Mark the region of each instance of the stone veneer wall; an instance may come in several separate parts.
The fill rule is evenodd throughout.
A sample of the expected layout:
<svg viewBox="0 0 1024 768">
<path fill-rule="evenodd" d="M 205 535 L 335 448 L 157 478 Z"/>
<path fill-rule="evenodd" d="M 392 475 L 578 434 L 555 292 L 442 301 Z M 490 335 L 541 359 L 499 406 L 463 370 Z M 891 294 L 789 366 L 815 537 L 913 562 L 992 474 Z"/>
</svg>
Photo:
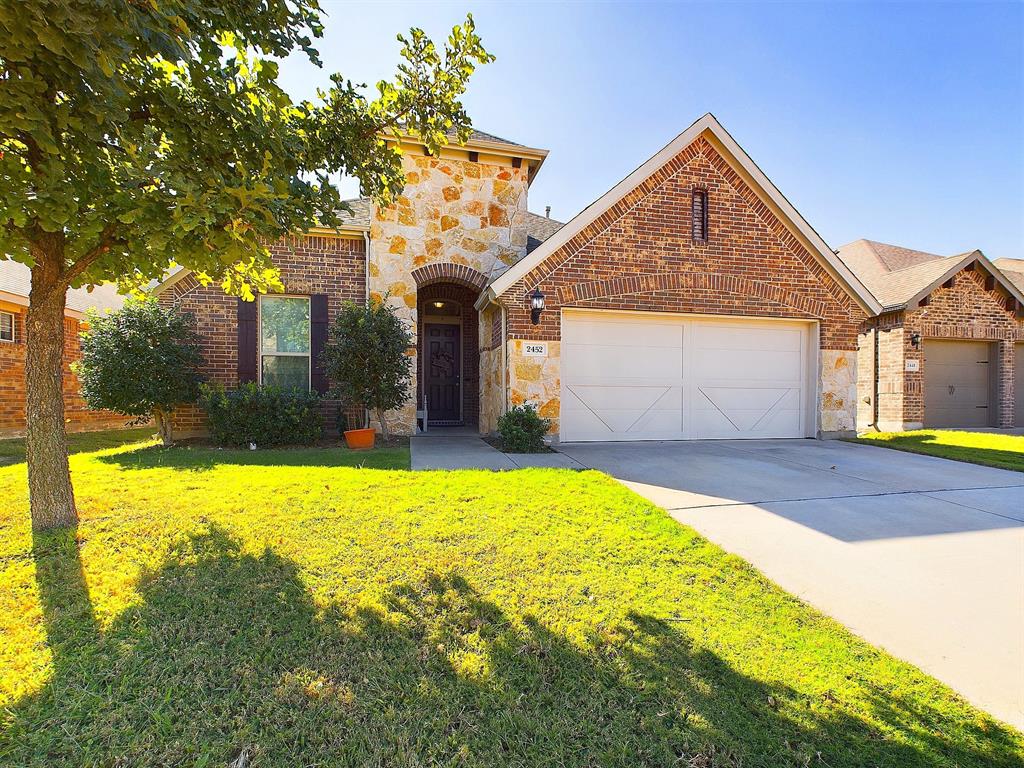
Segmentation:
<svg viewBox="0 0 1024 768">
<path fill-rule="evenodd" d="M 388 208 L 375 210 L 370 232 L 369 287 L 372 300 L 387 297 L 414 331 L 418 328 L 417 307 L 417 287 L 409 272 L 431 263 L 468 267 L 490 279 L 500 274 L 525 255 L 527 239 L 525 220 L 527 209 L 527 167 L 513 168 L 510 162 L 473 162 L 456 158 L 417 155 L 410 151 L 402 157 L 407 183 L 402 195 Z M 405 406 L 391 416 L 396 433 L 410 433 L 415 430 L 415 393 Z M 418 392 L 418 381 L 413 381 L 413 393 Z"/>
<path fill-rule="evenodd" d="M 821 358 L 819 422 L 823 431 L 845 433 L 854 429 L 856 414 L 855 392 L 857 333 L 867 314 L 740 176 L 709 140 L 701 136 L 611 207 L 508 290 L 501 298 L 507 310 L 511 398 L 532 400 L 549 413 L 557 412 L 560 383 L 557 355 L 562 307 L 571 307 L 813 319 L 819 321 Z M 694 188 L 709 191 L 709 239 L 705 242 L 692 241 L 690 204 Z M 549 362 L 539 368 L 519 354 L 522 340 L 549 341 Z M 538 326 L 532 326 L 524 296 L 536 286 L 545 293 L 547 307 Z"/>
<path fill-rule="evenodd" d="M 481 434 L 490 434 L 496 430 L 498 419 L 504 411 L 505 382 L 502 369 L 501 313 L 499 308 L 492 305 L 481 312 L 479 326 L 479 348 L 480 411 L 478 426 Z"/>
</svg>

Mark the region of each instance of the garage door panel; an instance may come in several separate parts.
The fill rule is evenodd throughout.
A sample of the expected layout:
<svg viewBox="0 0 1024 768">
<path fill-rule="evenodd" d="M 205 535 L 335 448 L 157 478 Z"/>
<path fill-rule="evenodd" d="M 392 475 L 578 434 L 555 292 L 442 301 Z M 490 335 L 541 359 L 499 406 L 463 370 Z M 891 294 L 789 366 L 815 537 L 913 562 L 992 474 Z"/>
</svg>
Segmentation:
<svg viewBox="0 0 1024 768">
<path fill-rule="evenodd" d="M 924 423 L 926 427 L 986 427 L 993 421 L 990 412 L 990 342 L 961 340 L 926 339 L 924 343 L 924 396 L 925 404 Z"/>
<path fill-rule="evenodd" d="M 578 344 L 589 345 L 593 344 L 634 347 L 638 346 L 678 348 L 681 342 L 681 325 L 676 322 L 660 323 L 656 322 L 652 323 L 632 321 L 582 320 L 577 319 L 564 326 L 562 340 L 564 344 Z"/>
<path fill-rule="evenodd" d="M 793 351 L 799 352 L 802 348 L 803 329 L 773 327 L 748 324 L 742 326 L 698 323 L 695 344 L 699 348 L 746 350 Z"/>
<path fill-rule="evenodd" d="M 609 313 L 598 320 L 569 313 L 563 318 L 561 431 L 565 441 L 769 437 L 804 437 L 806 432 L 807 324 L 755 320 L 713 321 L 684 316 L 650 319 L 632 315 Z"/>
<path fill-rule="evenodd" d="M 675 347 L 659 347 L 643 346 L 623 347 L 601 344 L 569 344 L 563 350 L 567 368 L 571 370 L 576 381 L 607 381 L 614 378 L 623 378 L 649 380 L 682 379 L 682 357 L 678 340 Z"/>
<path fill-rule="evenodd" d="M 700 380 L 717 379 L 729 379 L 735 381 L 738 375 L 742 375 L 744 380 L 749 382 L 781 379 L 794 381 L 794 374 L 801 370 L 801 352 L 783 352 L 764 350 L 705 349 L 692 352 L 692 364 L 694 372 L 699 372 Z"/>
</svg>

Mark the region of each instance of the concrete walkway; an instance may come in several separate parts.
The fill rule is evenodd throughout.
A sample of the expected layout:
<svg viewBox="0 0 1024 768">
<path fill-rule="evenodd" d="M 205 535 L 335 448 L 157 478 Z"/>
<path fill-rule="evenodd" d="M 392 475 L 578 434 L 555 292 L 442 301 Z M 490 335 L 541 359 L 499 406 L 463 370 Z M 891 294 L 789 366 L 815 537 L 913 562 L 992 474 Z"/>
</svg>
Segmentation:
<svg viewBox="0 0 1024 768">
<path fill-rule="evenodd" d="M 414 435 L 410 440 L 411 466 L 412 470 L 446 470 L 479 469 L 500 471 L 524 468 L 551 468 L 582 469 L 581 465 L 570 457 L 560 453 L 514 454 L 500 451 L 480 438 L 464 429 L 446 431 L 442 428 L 423 434 Z"/>
<path fill-rule="evenodd" d="M 728 550 L 745 558 L 772 580 L 848 626 L 851 630 L 947 683 L 977 705 L 1024 730 L 1024 474 L 840 441 L 767 440 L 670 443 L 562 444 L 558 449 L 583 465 L 605 471 Z"/>
</svg>

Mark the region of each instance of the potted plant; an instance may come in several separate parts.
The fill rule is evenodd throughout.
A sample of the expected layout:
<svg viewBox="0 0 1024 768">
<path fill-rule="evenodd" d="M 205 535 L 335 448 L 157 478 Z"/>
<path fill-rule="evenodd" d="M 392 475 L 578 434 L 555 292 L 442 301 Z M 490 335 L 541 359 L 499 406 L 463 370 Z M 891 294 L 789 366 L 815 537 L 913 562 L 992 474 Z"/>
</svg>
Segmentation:
<svg viewBox="0 0 1024 768">
<path fill-rule="evenodd" d="M 375 413 L 385 442 L 390 438 L 386 412 L 400 407 L 408 400 L 411 380 L 411 359 L 407 353 L 413 342 L 408 326 L 384 300 L 363 306 L 350 302 L 344 304 L 333 324 L 321 360 L 323 368 L 332 385 L 332 393 L 344 402 L 358 407 L 348 408 L 349 414 L 356 409 L 361 414 L 371 411 Z M 345 430 L 346 443 L 352 448 L 357 440 L 361 447 L 372 447 L 374 430 L 365 423 L 365 416 L 361 416 L 359 428 Z"/>
<path fill-rule="evenodd" d="M 367 411 L 364 406 L 344 403 L 340 406 L 339 421 L 342 426 L 342 433 L 348 448 L 357 450 L 373 448 L 375 444 L 375 438 L 376 430 L 367 424 Z"/>
</svg>

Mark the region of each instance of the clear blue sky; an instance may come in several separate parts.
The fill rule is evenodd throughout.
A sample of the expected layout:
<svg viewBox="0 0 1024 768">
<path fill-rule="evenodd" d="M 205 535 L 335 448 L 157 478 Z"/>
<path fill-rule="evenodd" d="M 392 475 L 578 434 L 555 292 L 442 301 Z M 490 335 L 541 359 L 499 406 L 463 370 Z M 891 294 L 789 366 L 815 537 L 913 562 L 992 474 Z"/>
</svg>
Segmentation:
<svg viewBox="0 0 1024 768">
<path fill-rule="evenodd" d="M 399 56 L 395 33 L 416 24 L 438 40 L 470 10 L 486 46 L 498 59 L 477 72 L 464 101 L 476 127 L 551 152 L 530 193 L 530 209 L 539 212 L 551 204 L 553 217 L 567 221 L 704 113 L 712 112 L 833 248 L 862 236 L 946 255 L 980 247 L 989 257 L 1024 257 L 1024 4 L 851 4 L 487 3 L 470 0 L 452 3 L 354 3 L 324 0 L 326 36 L 319 44 L 325 65 L 322 71 L 293 59 L 282 65 L 283 84 L 296 97 L 308 97 L 335 70 L 360 83 L 390 77 Z"/>
</svg>

